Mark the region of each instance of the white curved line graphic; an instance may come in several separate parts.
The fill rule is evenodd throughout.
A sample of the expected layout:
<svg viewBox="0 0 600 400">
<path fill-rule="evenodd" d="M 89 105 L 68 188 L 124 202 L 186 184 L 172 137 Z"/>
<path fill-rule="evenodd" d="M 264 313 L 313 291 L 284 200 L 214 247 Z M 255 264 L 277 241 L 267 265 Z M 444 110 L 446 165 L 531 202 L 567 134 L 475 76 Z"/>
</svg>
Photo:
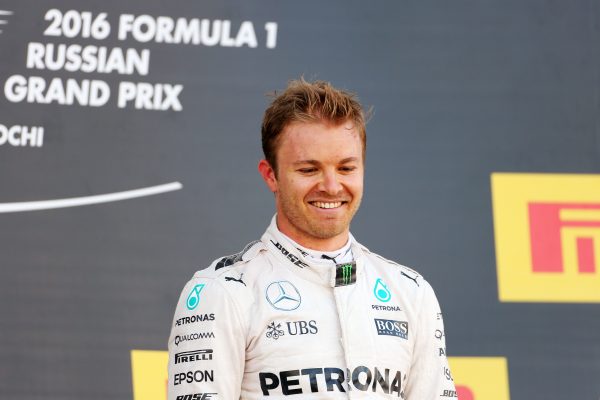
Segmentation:
<svg viewBox="0 0 600 400">
<path fill-rule="evenodd" d="M 149 196 L 182 189 L 183 185 L 179 182 L 172 182 L 165 184 L 143 188 L 119 192 L 82 197 L 59 199 L 27 202 L 5 203 L 0 203 L 0 213 L 4 213 L 32 211 L 81 206 L 95 204 L 119 201 L 140 197 Z"/>
</svg>

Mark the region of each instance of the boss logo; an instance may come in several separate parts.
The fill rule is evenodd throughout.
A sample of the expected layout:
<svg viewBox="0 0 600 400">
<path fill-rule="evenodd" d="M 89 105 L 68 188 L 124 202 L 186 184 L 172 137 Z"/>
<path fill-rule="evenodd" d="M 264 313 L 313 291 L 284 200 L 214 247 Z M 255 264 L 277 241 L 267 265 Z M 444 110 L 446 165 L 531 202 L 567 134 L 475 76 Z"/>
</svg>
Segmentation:
<svg viewBox="0 0 600 400">
<path fill-rule="evenodd" d="M 408 321 L 399 321 L 383 319 L 376 319 L 374 320 L 378 335 L 382 335 L 393 336 L 399 337 L 403 339 L 408 339 Z"/>
</svg>

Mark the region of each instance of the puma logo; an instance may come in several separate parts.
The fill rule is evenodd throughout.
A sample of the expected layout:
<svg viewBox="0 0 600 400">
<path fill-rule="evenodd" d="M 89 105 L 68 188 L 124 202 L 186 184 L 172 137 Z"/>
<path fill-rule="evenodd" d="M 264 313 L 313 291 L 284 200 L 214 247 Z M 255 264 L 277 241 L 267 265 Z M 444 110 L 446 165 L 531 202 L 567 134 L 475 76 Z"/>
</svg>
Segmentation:
<svg viewBox="0 0 600 400">
<path fill-rule="evenodd" d="M 233 281 L 238 282 L 246 286 L 245 281 L 244 283 L 242 279 L 243 275 L 243 272 L 238 279 L 237 279 L 233 277 L 225 277 L 225 280 L 228 281 Z"/>
</svg>

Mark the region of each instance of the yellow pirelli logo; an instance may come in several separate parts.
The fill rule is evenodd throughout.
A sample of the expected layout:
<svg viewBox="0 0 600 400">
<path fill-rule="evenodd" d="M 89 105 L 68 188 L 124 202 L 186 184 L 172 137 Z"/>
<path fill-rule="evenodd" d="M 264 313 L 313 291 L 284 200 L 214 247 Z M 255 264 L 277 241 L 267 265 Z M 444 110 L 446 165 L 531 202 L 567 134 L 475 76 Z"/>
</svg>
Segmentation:
<svg viewBox="0 0 600 400">
<path fill-rule="evenodd" d="M 499 295 L 500 301 L 511 302 L 600 302 L 600 175 L 538 174 L 493 173 L 491 179 Z"/>
</svg>

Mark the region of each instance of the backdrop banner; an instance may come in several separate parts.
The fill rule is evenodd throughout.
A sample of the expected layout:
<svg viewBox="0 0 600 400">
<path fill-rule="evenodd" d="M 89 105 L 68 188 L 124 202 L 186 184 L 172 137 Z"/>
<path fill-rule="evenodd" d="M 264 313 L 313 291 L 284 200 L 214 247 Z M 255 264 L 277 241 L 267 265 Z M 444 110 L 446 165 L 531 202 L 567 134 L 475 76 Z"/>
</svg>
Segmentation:
<svg viewBox="0 0 600 400">
<path fill-rule="evenodd" d="M 165 350 L 176 302 L 187 279 L 218 257 L 235 253 L 262 234 L 274 212 L 274 200 L 255 169 L 261 157 L 260 124 L 271 94 L 295 78 L 320 79 L 357 93 L 362 103 L 375 112 L 369 122 L 364 202 L 352 225 L 352 233 L 371 250 L 419 271 L 433 285 L 444 312 L 448 356 L 460 400 L 557 399 L 600 399 L 600 3 L 580 0 L 561 2 L 547 0 L 501 1 L 303 1 L 100 1 L 50 0 L 42 2 L 4 0 L 0 6 L 0 368 L 0 398 L 27 400 L 114 399 L 165 400 Z"/>
</svg>

